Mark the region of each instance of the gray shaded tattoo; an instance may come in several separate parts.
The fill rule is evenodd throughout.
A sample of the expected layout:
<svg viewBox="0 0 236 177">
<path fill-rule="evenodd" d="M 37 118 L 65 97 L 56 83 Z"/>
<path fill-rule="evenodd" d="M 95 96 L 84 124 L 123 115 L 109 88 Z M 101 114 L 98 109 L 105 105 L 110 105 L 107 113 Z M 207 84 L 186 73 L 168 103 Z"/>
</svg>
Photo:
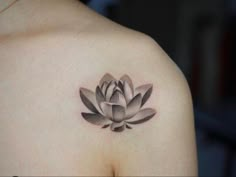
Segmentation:
<svg viewBox="0 0 236 177">
<path fill-rule="evenodd" d="M 104 128 L 110 127 L 111 130 L 115 132 L 122 132 L 125 128 L 132 129 L 131 125 L 138 124 L 145 122 L 149 120 L 156 114 L 155 110 L 151 108 L 147 108 L 141 109 L 151 95 L 153 87 L 152 84 L 146 84 L 138 87 L 134 89 L 133 84 L 131 78 L 127 75 L 122 76 L 121 78 L 117 80 L 113 76 L 109 74 L 105 74 L 100 81 L 96 89 L 95 93 L 88 89 L 84 88 L 80 88 L 80 95 L 81 99 L 84 104 L 92 113 L 88 113 L 82 112 L 81 114 L 84 119 L 89 122 L 93 124 L 98 125 Z"/>
</svg>

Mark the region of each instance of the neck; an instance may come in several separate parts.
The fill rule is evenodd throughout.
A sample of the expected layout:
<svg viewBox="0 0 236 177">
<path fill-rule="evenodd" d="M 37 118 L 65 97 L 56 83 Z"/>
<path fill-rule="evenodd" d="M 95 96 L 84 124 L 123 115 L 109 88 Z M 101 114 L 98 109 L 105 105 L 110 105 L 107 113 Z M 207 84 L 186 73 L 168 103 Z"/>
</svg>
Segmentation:
<svg viewBox="0 0 236 177">
<path fill-rule="evenodd" d="M 69 25 L 76 24 L 80 24 L 81 26 L 85 23 L 84 17 L 85 11 L 89 10 L 81 3 L 77 0 L 19 0 L 12 5 L 12 6 L 2 13 L 0 13 L 0 35 L 12 34 L 31 31 L 36 30 L 46 30 L 52 28 L 63 26 L 65 27 Z M 13 2 L 9 0 L 0 0 L 0 7 L 4 2 L 4 5 Z"/>
</svg>

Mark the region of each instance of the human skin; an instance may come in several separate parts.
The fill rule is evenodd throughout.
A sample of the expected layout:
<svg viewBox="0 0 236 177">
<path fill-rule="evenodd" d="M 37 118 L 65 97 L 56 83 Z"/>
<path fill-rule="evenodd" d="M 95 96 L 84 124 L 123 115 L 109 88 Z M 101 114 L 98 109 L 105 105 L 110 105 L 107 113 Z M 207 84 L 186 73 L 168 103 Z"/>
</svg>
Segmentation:
<svg viewBox="0 0 236 177">
<path fill-rule="evenodd" d="M 197 164 L 193 113 L 191 95 L 186 80 L 179 69 L 153 39 L 142 33 L 121 26 L 97 14 L 76 0 L 20 0 L 6 11 L 0 15 L 0 158 L 0 175 L 5 176 L 59 175 L 68 176 L 185 176 L 197 176 Z M 156 114 L 148 121 L 121 132 L 114 132 L 89 123 L 80 114 L 88 110 L 81 100 L 79 92 L 81 87 L 95 89 L 104 73 L 111 73 L 114 77 L 118 78 L 125 74 L 129 75 L 136 87 L 149 82 L 153 85 L 152 94 L 144 106 L 156 109 Z"/>
</svg>

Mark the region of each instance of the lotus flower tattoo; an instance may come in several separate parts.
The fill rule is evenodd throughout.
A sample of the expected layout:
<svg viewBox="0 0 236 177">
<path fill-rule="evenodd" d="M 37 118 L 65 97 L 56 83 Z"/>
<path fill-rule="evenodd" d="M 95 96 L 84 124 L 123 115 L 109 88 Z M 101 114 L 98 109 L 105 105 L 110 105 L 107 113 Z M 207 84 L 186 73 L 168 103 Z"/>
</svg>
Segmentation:
<svg viewBox="0 0 236 177">
<path fill-rule="evenodd" d="M 84 88 L 80 88 L 80 95 L 81 99 L 84 104 L 92 113 L 88 113 L 82 112 L 81 114 L 84 119 L 89 122 L 96 125 L 100 126 L 104 128 L 110 127 L 111 130 L 115 132 L 122 132 L 125 128 L 132 129 L 131 125 L 138 124 L 145 122 L 149 120 L 156 114 L 155 110 L 151 108 L 147 108 L 141 109 L 146 102 L 149 98 L 152 92 L 153 87 L 152 84 L 148 84 L 140 86 L 134 89 L 133 84 L 131 78 L 127 75 L 122 76 L 121 78 L 117 80 L 113 76 L 109 74 L 105 74 L 101 80 L 96 88 L 95 93 L 88 89 Z"/>
</svg>

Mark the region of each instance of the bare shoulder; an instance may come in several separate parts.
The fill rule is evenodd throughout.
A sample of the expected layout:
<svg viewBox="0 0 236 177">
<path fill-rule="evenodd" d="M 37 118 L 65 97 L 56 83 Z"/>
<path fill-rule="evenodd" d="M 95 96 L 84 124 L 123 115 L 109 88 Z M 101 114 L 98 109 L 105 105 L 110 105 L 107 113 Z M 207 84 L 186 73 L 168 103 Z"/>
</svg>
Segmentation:
<svg viewBox="0 0 236 177">
<path fill-rule="evenodd" d="M 1 97 L 5 105 L 15 105 L 13 109 L 9 107 L 0 109 L 0 114 L 5 114 L 4 125 L 16 125 L 23 133 L 18 135 L 19 139 L 31 141 L 47 126 L 51 129 L 48 123 L 49 119 L 53 123 L 56 133 L 51 135 L 49 139 L 46 133 L 41 139 L 44 149 L 50 149 L 49 142 L 53 141 L 59 148 L 64 141 L 66 150 L 67 164 L 73 164 L 80 162 L 82 157 L 87 159 L 86 163 L 80 164 L 72 174 L 77 174 L 77 170 L 85 174 L 110 174 L 110 166 L 116 175 L 125 176 L 196 175 L 196 158 L 192 103 L 191 96 L 187 83 L 183 75 L 176 65 L 153 39 L 146 35 L 100 19 L 98 25 L 87 27 L 83 32 L 74 27 L 68 31 L 48 32 L 35 36 L 25 38 L 21 36 L 19 41 L 1 42 L 1 54 L 5 59 L 1 61 L 1 78 L 5 84 Z M 30 128 L 25 128 L 28 123 L 26 119 L 29 115 L 34 118 L 30 127 L 34 126 L 34 135 Z M 17 116 L 12 123 L 7 118 L 12 116 L 11 112 L 15 112 Z M 29 154 L 24 161 L 35 163 Z M 57 156 L 52 153 L 49 158 L 53 161 L 57 160 Z M 70 165 L 68 165 L 63 174 L 71 171 Z M 94 161 L 94 157 L 103 162 L 98 164 Z M 35 149 L 36 145 L 31 144 L 28 148 Z M 59 132 L 60 138 L 52 138 L 58 134 Z M 91 165 L 96 169 L 91 173 Z M 26 137 L 32 134 L 32 140 Z M 56 169 L 52 167 L 51 171 L 55 173 Z M 17 151 L 19 157 L 23 152 Z M 6 69 L 14 66 L 14 70 Z M 77 153 L 74 158 L 72 151 Z M 80 96 L 75 94 L 80 90 Z M 13 159 L 8 162 L 14 164 Z M 64 162 L 58 165 L 65 166 Z M 21 57 L 21 62 L 17 59 Z M 75 114 L 75 110 L 80 114 Z M 61 131 L 61 127 L 66 131 Z M 24 148 L 26 143 L 22 143 Z M 41 165 L 41 170 L 45 166 Z"/>
<path fill-rule="evenodd" d="M 140 111 L 147 109 L 155 109 L 156 113 L 150 120 L 144 122 L 140 121 L 136 124 L 132 125 L 132 129 L 128 129 L 121 134 L 114 134 L 113 143 L 113 163 L 116 174 L 123 176 L 142 175 L 146 176 L 151 175 L 183 175 L 190 176 L 197 175 L 197 167 L 195 139 L 193 112 L 191 94 L 186 79 L 180 70 L 176 65 L 155 41 L 149 36 L 139 33 L 128 34 L 125 38 L 118 38 L 121 44 L 112 49 L 112 53 L 116 55 L 107 61 L 112 63 L 114 67 L 110 67 L 105 70 L 118 77 L 125 73 L 129 75 L 133 82 L 134 88 L 138 89 L 146 84 L 152 84 L 152 92 L 143 106 Z"/>
<path fill-rule="evenodd" d="M 89 76 L 96 83 L 102 80 L 109 85 L 101 84 L 101 92 L 95 91 L 96 94 L 105 96 L 99 100 L 102 115 L 109 118 L 110 123 L 105 124 L 102 131 L 106 131 L 110 132 L 109 136 L 111 159 L 111 163 L 115 174 L 119 176 L 152 176 L 169 175 L 190 176 L 197 175 L 197 166 L 195 140 L 194 123 L 191 94 L 186 79 L 180 70 L 176 65 L 156 42 L 150 37 L 144 34 L 121 27 L 112 27 L 105 33 L 95 33 L 93 46 L 89 55 L 93 63 L 92 67 L 89 61 L 85 66 L 93 69 L 84 71 L 83 76 Z M 125 87 L 125 83 L 132 85 L 130 95 L 126 93 Z M 114 100 L 119 105 L 111 108 L 109 106 L 114 104 Z M 84 87 L 91 85 L 85 83 L 81 83 Z M 113 89 L 112 93 L 107 95 L 109 89 Z M 109 73 L 111 77 L 106 77 L 105 73 Z M 86 118 L 91 120 L 91 116 Z M 101 77 L 105 75 L 105 79 Z M 101 100 L 105 100 L 105 104 Z"/>
</svg>

